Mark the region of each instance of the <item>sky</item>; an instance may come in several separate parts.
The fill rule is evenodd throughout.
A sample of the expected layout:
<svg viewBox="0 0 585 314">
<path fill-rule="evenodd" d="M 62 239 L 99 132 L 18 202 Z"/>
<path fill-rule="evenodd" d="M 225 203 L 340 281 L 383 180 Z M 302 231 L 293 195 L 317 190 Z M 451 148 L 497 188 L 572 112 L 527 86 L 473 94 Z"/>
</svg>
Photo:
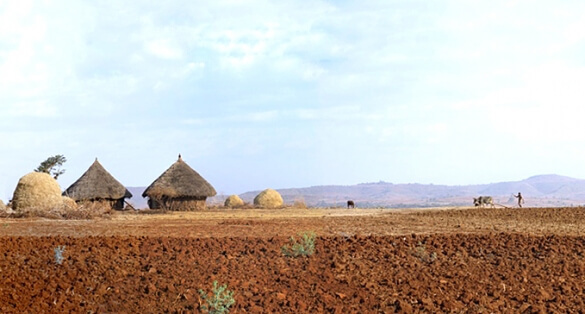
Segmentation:
<svg viewBox="0 0 585 314">
<path fill-rule="evenodd" d="M 584 179 L 585 131 L 585 34 L 585 1 L 440 0 L 334 1 L 227 1 L 98 1 L 0 0 L 0 199 L 9 200 L 20 177 L 34 170 L 46 157 L 61 154 L 68 158 L 58 184 L 65 189 L 81 176 L 96 159 L 125 186 L 147 186 L 181 156 L 222 194 L 238 194 L 254 190 L 378 182 L 462 185 L 521 180 L 539 174 L 558 174 Z"/>
</svg>

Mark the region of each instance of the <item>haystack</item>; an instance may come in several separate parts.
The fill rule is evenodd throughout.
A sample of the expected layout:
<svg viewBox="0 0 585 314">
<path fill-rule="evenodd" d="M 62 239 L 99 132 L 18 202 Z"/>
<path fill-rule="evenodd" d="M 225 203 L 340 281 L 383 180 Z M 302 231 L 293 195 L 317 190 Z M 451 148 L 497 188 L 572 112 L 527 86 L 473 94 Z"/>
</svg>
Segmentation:
<svg viewBox="0 0 585 314">
<path fill-rule="evenodd" d="M 59 207 L 63 204 L 60 187 L 56 180 L 50 175 L 46 173 L 36 172 L 32 172 L 22 177 L 19 181 L 13 195 L 12 202 L 12 208 L 15 210 L 20 210 L 28 208 L 33 208 L 47 210 Z"/>
<path fill-rule="evenodd" d="M 67 211 L 74 211 L 78 209 L 77 202 L 73 199 L 69 197 L 63 196 L 62 199 L 63 208 Z"/>
<path fill-rule="evenodd" d="M 235 208 L 240 207 L 244 205 L 244 201 L 237 195 L 230 195 L 225 201 L 224 206 L 228 208 Z"/>
<path fill-rule="evenodd" d="M 205 179 L 182 160 L 181 155 L 179 155 L 178 161 L 173 164 L 146 189 L 141 196 L 145 197 L 149 197 L 148 204 L 151 209 L 163 209 L 184 211 L 201 210 L 205 208 L 205 204 L 207 197 L 211 197 L 216 195 L 215 189 Z"/>
<path fill-rule="evenodd" d="M 0 202 L 0 212 L 2 212 L 6 210 L 6 207 L 3 201 L 1 199 Z"/>
<path fill-rule="evenodd" d="M 262 208 L 279 208 L 283 206 L 283 200 L 280 194 L 276 191 L 272 189 L 266 189 L 257 195 L 254 199 L 254 206 Z"/>
<path fill-rule="evenodd" d="M 100 164 L 96 158 L 95 162 L 91 165 L 87 171 L 62 194 L 71 198 L 77 202 L 82 202 L 86 201 L 93 202 L 106 202 L 110 203 L 111 207 L 115 209 L 124 209 L 125 198 L 131 198 L 132 194 L 118 181 Z"/>
</svg>

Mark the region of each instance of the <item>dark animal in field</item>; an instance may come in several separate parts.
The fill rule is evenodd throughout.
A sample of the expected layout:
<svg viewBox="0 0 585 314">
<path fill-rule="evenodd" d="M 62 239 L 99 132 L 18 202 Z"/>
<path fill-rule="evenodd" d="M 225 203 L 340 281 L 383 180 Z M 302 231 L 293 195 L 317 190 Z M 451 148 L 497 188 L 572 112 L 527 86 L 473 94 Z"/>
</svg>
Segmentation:
<svg viewBox="0 0 585 314">
<path fill-rule="evenodd" d="M 490 205 L 491 208 L 495 207 L 495 205 L 491 196 L 479 196 L 478 198 L 474 198 L 473 201 L 475 206 L 478 207 L 485 207 L 486 205 Z"/>
<path fill-rule="evenodd" d="M 348 200 L 347 202 L 347 206 L 348 210 L 350 208 L 355 208 L 355 204 L 353 200 Z"/>
</svg>

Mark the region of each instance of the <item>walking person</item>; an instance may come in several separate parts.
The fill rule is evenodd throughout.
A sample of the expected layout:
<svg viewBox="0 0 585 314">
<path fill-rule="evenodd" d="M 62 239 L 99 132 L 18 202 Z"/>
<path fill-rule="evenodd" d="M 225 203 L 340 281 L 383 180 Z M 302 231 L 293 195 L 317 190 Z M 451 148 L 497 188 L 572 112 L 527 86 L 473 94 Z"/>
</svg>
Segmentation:
<svg viewBox="0 0 585 314">
<path fill-rule="evenodd" d="M 521 209 L 522 207 L 523 202 L 524 204 L 524 199 L 520 192 L 518 192 L 518 195 L 514 195 L 514 197 L 518 199 L 518 205 Z"/>
</svg>

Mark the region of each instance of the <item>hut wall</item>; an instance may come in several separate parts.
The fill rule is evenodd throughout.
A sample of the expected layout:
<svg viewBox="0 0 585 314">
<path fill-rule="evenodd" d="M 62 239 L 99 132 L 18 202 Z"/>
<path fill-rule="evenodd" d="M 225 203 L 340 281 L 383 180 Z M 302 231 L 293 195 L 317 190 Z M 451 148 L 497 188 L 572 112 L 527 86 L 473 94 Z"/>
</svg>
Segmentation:
<svg viewBox="0 0 585 314">
<path fill-rule="evenodd" d="M 148 207 L 151 209 L 161 209 L 162 207 L 161 202 L 157 201 L 156 199 L 152 198 L 149 197 L 148 202 Z"/>
<path fill-rule="evenodd" d="M 76 200 L 76 203 L 90 202 L 99 204 L 100 203 L 104 203 L 108 205 L 113 209 L 118 210 L 124 210 L 125 201 L 124 197 L 120 199 L 115 199 L 117 200 L 111 199 L 101 199 L 81 200 Z"/>
<path fill-rule="evenodd" d="M 160 199 L 149 198 L 148 203 L 150 209 L 162 209 L 174 211 L 197 211 L 204 210 L 206 206 L 206 198 L 189 198 L 185 197 L 181 198 L 170 198 L 164 197 Z"/>
<path fill-rule="evenodd" d="M 112 200 L 112 208 L 118 210 L 124 210 L 125 206 L 125 200 L 124 198 L 120 198 L 122 199 Z"/>
</svg>

